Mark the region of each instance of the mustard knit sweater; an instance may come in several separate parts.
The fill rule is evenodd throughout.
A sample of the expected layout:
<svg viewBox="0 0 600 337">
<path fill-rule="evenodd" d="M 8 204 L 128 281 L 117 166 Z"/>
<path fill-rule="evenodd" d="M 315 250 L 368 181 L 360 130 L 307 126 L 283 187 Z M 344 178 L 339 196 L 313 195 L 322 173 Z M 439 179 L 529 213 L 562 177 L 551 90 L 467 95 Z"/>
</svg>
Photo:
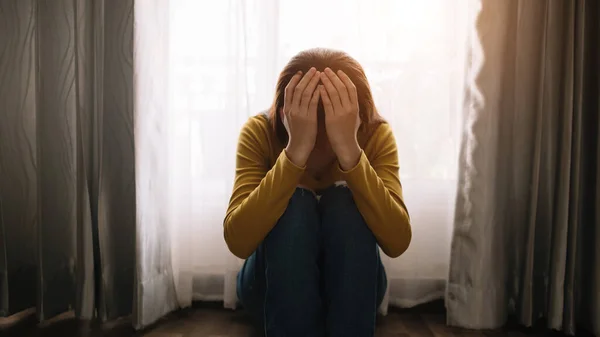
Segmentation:
<svg viewBox="0 0 600 337">
<path fill-rule="evenodd" d="M 290 161 L 274 133 L 266 116 L 258 115 L 249 119 L 243 127 L 239 136 L 236 160 L 236 170 L 233 191 L 224 222 L 224 238 L 231 252 L 240 258 L 245 259 L 253 253 L 283 214 L 297 186 L 301 184 L 315 190 L 320 190 L 332 185 L 338 181 L 345 181 L 352 192 L 357 207 L 385 254 L 391 257 L 399 257 L 408 247 L 412 236 L 409 216 L 402 195 L 402 189 L 399 179 L 399 167 L 396 143 L 390 126 L 386 123 L 380 124 L 370 136 L 358 134 L 358 142 L 363 150 L 358 165 L 347 171 L 343 171 L 337 162 L 318 180 Z"/>
</svg>

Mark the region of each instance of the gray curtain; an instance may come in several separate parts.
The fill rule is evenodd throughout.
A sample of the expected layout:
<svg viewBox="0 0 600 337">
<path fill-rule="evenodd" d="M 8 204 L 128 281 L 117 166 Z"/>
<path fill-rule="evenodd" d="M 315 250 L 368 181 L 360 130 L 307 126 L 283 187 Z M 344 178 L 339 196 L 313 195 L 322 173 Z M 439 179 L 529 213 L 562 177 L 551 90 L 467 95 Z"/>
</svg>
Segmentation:
<svg viewBox="0 0 600 337">
<path fill-rule="evenodd" d="M 34 306 L 41 321 L 73 309 L 79 317 L 90 318 L 96 315 L 103 320 L 131 314 L 134 301 L 136 211 L 133 106 L 133 0 L 0 0 L 0 316 L 6 316 Z"/>
<path fill-rule="evenodd" d="M 495 328 L 504 324 L 508 316 L 514 315 L 520 323 L 529 326 L 544 320 L 548 327 L 573 334 L 579 326 L 600 334 L 600 70 L 600 2 L 593 0 L 483 0 L 471 51 L 464 110 L 466 123 L 461 151 L 460 174 L 450 272 L 446 300 L 449 324 L 470 328 Z"/>
</svg>

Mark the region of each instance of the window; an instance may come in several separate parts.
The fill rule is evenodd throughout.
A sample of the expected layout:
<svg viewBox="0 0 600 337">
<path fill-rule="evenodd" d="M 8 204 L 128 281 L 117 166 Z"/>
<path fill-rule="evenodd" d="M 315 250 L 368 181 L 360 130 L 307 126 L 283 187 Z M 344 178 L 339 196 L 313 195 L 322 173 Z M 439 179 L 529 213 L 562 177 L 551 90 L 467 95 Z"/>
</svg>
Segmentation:
<svg viewBox="0 0 600 337">
<path fill-rule="evenodd" d="M 241 126 L 249 117 L 267 109 L 271 104 L 278 74 L 288 60 L 299 51 L 315 47 L 326 47 L 344 50 L 357 59 L 365 68 L 379 112 L 390 122 L 397 139 L 404 195 L 413 222 L 414 238 L 408 252 L 399 259 L 385 262 L 390 280 L 390 299 L 398 305 L 412 305 L 429 298 L 442 295 L 447 274 L 449 247 L 456 185 L 459 130 L 465 42 L 468 25 L 466 11 L 469 1 L 430 0 L 426 1 L 402 0 L 376 1 L 365 0 L 325 1 L 235 0 L 221 1 L 174 0 L 170 2 L 169 121 L 171 128 L 170 176 L 173 181 L 171 202 L 175 212 L 188 215 L 178 231 L 180 266 L 199 279 L 235 271 L 240 262 L 229 254 L 222 238 L 222 222 L 232 188 L 237 138 Z M 193 292 L 197 298 L 216 296 L 221 286 L 200 282 Z"/>
</svg>

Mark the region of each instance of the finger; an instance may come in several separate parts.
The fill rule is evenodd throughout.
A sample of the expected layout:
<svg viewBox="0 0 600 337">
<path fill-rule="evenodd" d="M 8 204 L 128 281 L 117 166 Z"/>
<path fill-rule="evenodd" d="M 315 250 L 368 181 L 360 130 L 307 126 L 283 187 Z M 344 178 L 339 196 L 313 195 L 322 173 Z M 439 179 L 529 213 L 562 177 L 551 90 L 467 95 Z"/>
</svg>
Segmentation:
<svg viewBox="0 0 600 337">
<path fill-rule="evenodd" d="M 350 101 L 347 89 L 344 84 L 341 80 L 330 68 L 326 68 L 325 71 L 331 81 L 336 88 L 340 97 L 341 102 L 344 107 L 349 107 L 350 105 Z"/>
<path fill-rule="evenodd" d="M 310 82 L 316 72 L 316 68 L 312 67 L 302 78 L 299 83 L 298 83 L 294 89 L 293 99 L 292 102 L 292 106 L 294 106 L 299 107 L 302 97 L 302 95 L 306 87 Z"/>
<path fill-rule="evenodd" d="M 338 109 L 342 109 L 342 104 L 337 90 L 329 78 L 325 73 L 321 73 L 321 81 L 323 82 L 324 88 L 333 107 L 333 108 Z"/>
<path fill-rule="evenodd" d="M 313 97 L 317 85 L 320 80 L 320 73 L 321 72 L 317 71 L 308 84 L 304 90 L 303 94 L 302 95 L 302 99 L 300 105 L 300 110 L 308 108 L 308 106 L 311 101 L 311 97 Z"/>
<path fill-rule="evenodd" d="M 334 110 L 332 102 L 324 85 L 319 85 L 318 89 L 320 93 L 321 100 L 323 101 L 323 105 L 325 112 L 326 115 L 334 115 Z"/>
<path fill-rule="evenodd" d="M 285 89 L 284 98 L 284 106 L 291 107 L 293 97 L 293 93 L 295 88 L 302 77 L 302 72 L 298 71 L 290 80 L 287 85 Z"/>
<path fill-rule="evenodd" d="M 337 71 L 338 76 L 344 84 L 348 92 L 351 104 L 356 105 L 358 104 L 358 100 L 356 87 L 349 77 L 349 76 L 345 74 L 342 70 Z"/>
<path fill-rule="evenodd" d="M 318 105 L 319 99 L 321 95 L 321 91 L 317 89 L 316 91 L 315 89 L 311 99 L 307 110 L 309 115 L 315 115 L 316 117 Z"/>
</svg>

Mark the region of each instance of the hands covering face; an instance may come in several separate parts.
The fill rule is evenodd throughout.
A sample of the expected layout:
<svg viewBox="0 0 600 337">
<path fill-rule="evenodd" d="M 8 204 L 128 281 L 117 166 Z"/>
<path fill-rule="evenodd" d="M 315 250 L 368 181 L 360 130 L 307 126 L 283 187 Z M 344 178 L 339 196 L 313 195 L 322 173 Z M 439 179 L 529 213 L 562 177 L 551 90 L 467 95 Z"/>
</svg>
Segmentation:
<svg viewBox="0 0 600 337">
<path fill-rule="evenodd" d="M 357 132 L 360 125 L 359 110 L 359 106 L 356 87 L 350 79 L 343 71 L 339 70 L 337 74 L 327 67 L 321 75 L 321 81 L 323 84 L 318 87 L 322 99 L 325 112 L 325 124 L 329 141 L 343 169 L 348 169 L 354 166 L 358 161 L 361 151 L 356 138 Z"/>
<path fill-rule="evenodd" d="M 286 150 L 289 158 L 297 165 L 304 166 L 315 144 L 317 132 L 317 108 L 319 99 L 322 100 L 325 112 L 325 125 L 329 141 L 342 169 L 350 169 L 358 162 L 361 151 L 356 138 L 357 131 L 360 124 L 359 109 L 356 87 L 347 75 L 341 69 L 336 73 L 327 67 L 322 73 L 318 71 L 313 67 L 303 77 L 300 72 L 293 76 L 286 88 L 283 112 L 283 121 L 289 136 L 289 141 Z"/>
</svg>

